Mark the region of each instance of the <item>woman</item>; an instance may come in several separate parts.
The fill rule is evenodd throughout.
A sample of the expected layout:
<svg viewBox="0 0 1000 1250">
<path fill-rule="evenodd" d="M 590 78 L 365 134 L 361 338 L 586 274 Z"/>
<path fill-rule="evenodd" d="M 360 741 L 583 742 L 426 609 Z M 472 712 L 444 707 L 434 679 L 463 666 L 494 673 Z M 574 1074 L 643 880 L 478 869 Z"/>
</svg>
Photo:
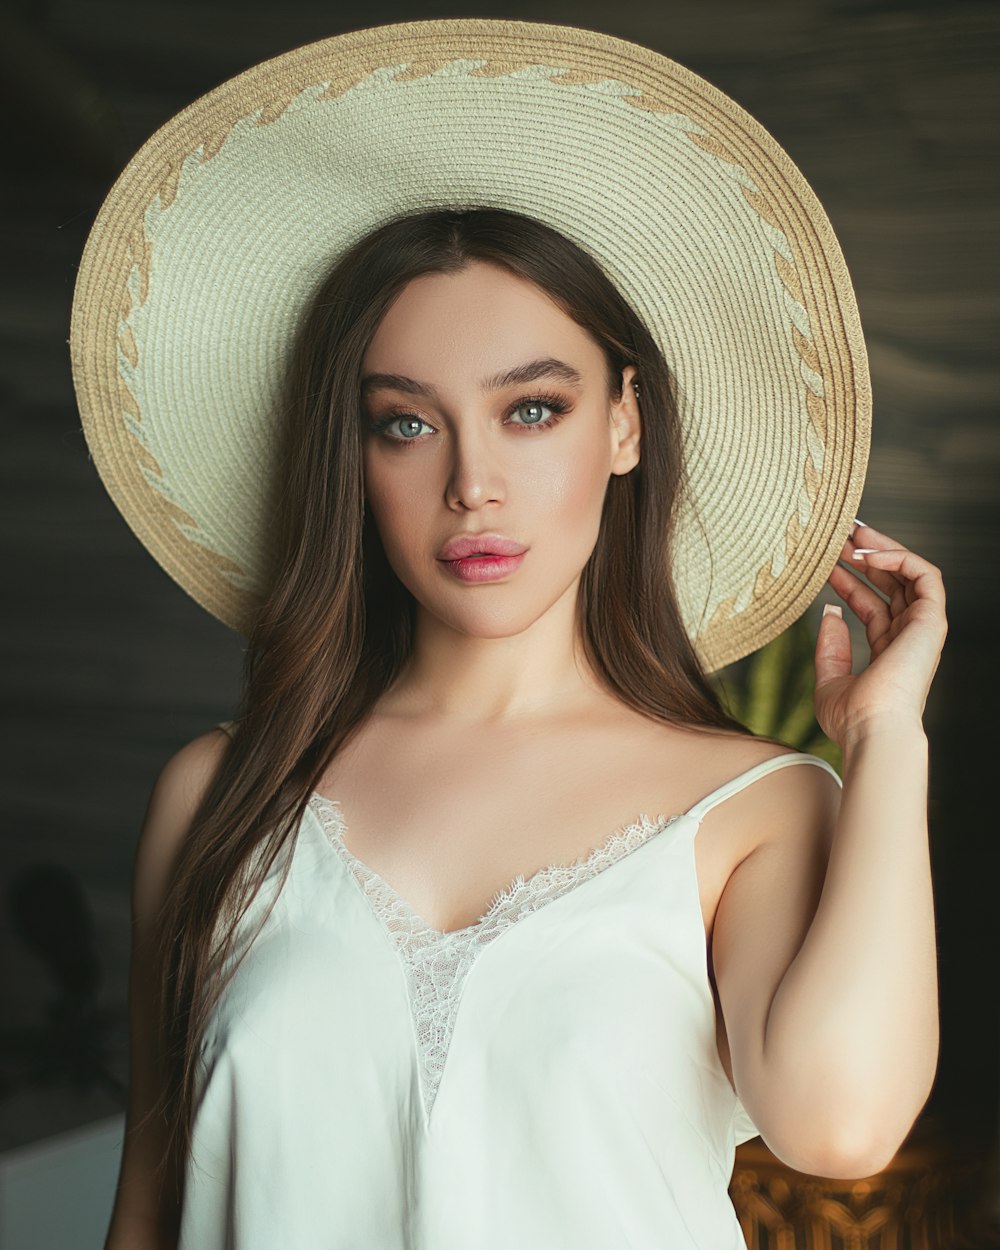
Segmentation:
<svg viewBox="0 0 1000 1250">
<path fill-rule="evenodd" d="M 195 739 L 169 760 L 156 783 L 136 856 L 132 985 L 133 1078 L 121 1180 L 107 1246 L 735 1246 L 743 1240 L 726 1193 L 736 1143 L 758 1133 L 789 1166 L 829 1176 L 866 1176 L 892 1157 L 927 1097 L 938 1057 L 934 939 L 926 834 L 926 740 L 920 719 L 946 631 L 940 572 L 860 521 L 839 547 L 873 586 L 837 564 L 826 580 L 865 625 L 872 660 L 853 676 L 847 622 L 824 614 L 817 641 L 815 709 L 820 726 L 844 751 L 844 783 L 825 761 L 751 734 L 718 705 L 682 604 L 677 531 L 692 488 L 676 379 L 657 337 L 584 247 L 529 214 L 489 206 L 419 209 L 397 214 L 343 248 L 288 339 L 268 507 L 270 580 L 253 617 L 239 720 Z M 148 325 L 127 378 L 150 413 L 141 375 Z M 486 37 L 492 22 L 413 25 Z M 716 450 L 705 481 L 732 474 Z"/>
</svg>

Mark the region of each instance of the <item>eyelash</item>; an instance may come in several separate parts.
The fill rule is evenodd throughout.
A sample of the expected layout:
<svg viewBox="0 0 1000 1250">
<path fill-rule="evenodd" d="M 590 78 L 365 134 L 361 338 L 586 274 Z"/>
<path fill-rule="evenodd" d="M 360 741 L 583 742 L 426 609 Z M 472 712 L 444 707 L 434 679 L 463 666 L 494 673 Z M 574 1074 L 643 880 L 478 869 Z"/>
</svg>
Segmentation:
<svg viewBox="0 0 1000 1250">
<path fill-rule="evenodd" d="M 552 428 L 561 420 L 570 407 L 559 396 L 552 394 L 543 394 L 519 398 L 508 410 L 505 416 L 509 416 L 523 406 L 538 405 L 549 409 L 554 415 L 545 421 L 522 426 L 526 430 L 534 431 Z M 368 426 L 369 431 L 376 434 L 382 434 L 393 423 L 406 417 L 411 417 L 424 423 L 429 424 L 414 413 L 406 411 L 394 411 Z M 392 435 L 387 435 L 388 440 L 403 445 L 419 443 L 423 441 L 423 435 L 410 438 L 402 438 Z"/>
</svg>

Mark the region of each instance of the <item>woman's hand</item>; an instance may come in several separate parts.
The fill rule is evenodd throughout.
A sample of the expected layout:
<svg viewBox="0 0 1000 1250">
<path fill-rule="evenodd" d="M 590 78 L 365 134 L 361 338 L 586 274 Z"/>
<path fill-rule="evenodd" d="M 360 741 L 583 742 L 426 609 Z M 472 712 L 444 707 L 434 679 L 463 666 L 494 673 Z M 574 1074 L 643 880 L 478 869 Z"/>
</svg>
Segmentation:
<svg viewBox="0 0 1000 1250">
<path fill-rule="evenodd" d="M 910 727 L 921 722 L 929 688 L 938 666 L 947 631 L 944 588 L 940 569 L 881 533 L 859 522 L 842 550 L 840 559 L 859 569 L 888 601 L 840 563 L 835 564 L 827 582 L 864 625 L 871 655 L 867 668 L 853 676 L 849 623 L 831 611 L 821 618 L 815 654 L 816 679 L 814 704 L 817 721 L 826 736 L 843 747 L 847 739 L 876 726 Z M 851 554 L 860 547 L 866 552 L 855 560 Z"/>
</svg>

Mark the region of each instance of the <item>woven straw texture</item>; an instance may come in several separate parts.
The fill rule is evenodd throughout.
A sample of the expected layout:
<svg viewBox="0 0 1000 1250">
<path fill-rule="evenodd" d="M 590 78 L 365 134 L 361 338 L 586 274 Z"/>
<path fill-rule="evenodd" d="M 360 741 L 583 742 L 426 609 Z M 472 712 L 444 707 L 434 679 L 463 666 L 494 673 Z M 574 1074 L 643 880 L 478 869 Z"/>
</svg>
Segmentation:
<svg viewBox="0 0 1000 1250">
<path fill-rule="evenodd" d="M 853 289 L 832 227 L 806 180 L 769 134 L 730 98 L 672 60 L 634 43 L 575 27 L 493 19 L 448 19 L 388 25 L 344 34 L 293 50 L 233 78 L 177 114 L 142 146 L 109 193 L 87 241 L 76 286 L 71 333 L 72 367 L 85 434 L 101 479 L 128 523 L 163 568 L 209 612 L 246 633 L 271 572 L 266 509 L 276 400 L 286 347 L 321 276 L 345 247 L 398 213 L 429 205 L 504 207 L 539 218 L 581 245 L 598 261 L 654 334 L 678 380 L 691 492 L 680 521 L 675 579 L 685 624 L 708 672 L 765 644 L 796 620 L 820 592 L 858 510 L 869 453 L 871 402 L 866 355 Z"/>
</svg>

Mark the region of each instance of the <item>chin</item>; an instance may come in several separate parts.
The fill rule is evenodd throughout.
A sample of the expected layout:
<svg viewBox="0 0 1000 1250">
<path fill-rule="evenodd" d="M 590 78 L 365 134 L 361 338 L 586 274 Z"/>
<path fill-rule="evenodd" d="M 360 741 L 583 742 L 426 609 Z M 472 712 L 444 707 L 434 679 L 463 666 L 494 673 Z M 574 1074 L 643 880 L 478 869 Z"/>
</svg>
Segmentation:
<svg viewBox="0 0 1000 1250">
<path fill-rule="evenodd" d="M 498 583 L 491 587 L 460 587 L 457 601 L 454 592 L 443 599 L 439 592 L 433 595 L 413 593 L 419 609 L 429 613 L 455 632 L 472 637 L 491 638 L 515 637 L 527 630 L 559 604 L 568 595 L 576 595 L 580 574 L 575 574 L 557 591 L 557 583 L 550 577 L 543 587 L 515 586 L 512 582 Z"/>
<path fill-rule="evenodd" d="M 450 629 L 466 636 L 484 638 L 501 638 L 517 636 L 532 626 L 552 606 L 549 602 L 539 606 L 533 611 L 528 605 L 495 604 L 492 608 L 470 606 L 467 610 L 457 610 L 429 605 L 423 606 L 423 610 L 429 612 Z"/>
<path fill-rule="evenodd" d="M 428 581 L 423 577 L 411 576 L 408 568 L 393 568 L 396 575 L 413 597 L 418 613 L 426 613 L 457 633 L 472 637 L 493 638 L 514 637 L 527 630 L 568 595 L 576 594 L 589 551 L 580 554 L 580 567 L 552 569 L 534 568 L 526 579 L 524 566 L 508 580 L 476 585 L 453 582 L 449 574 L 440 574 Z"/>
</svg>

